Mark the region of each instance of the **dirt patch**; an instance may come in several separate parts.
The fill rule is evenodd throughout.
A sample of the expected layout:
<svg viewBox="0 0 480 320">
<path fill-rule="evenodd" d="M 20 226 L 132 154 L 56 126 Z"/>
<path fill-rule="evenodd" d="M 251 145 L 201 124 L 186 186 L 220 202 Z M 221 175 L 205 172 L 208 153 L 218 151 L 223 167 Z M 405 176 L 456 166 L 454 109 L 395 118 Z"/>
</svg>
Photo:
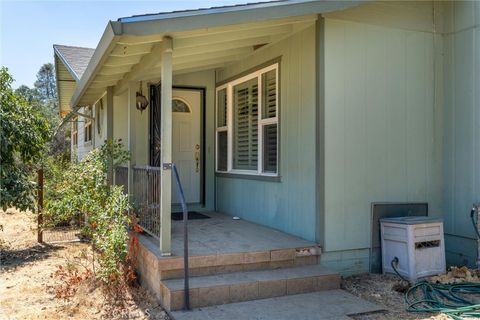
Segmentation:
<svg viewBox="0 0 480 320">
<path fill-rule="evenodd" d="M 404 292 L 400 292 L 406 290 L 406 283 L 398 280 L 398 276 L 386 274 L 361 274 L 342 279 L 342 288 L 359 297 L 384 307 L 385 313 L 377 313 L 365 315 L 359 315 L 352 318 L 358 320 L 382 320 L 399 319 L 446 320 L 450 318 L 445 315 L 434 315 L 426 313 L 411 313 L 406 311 L 407 306 L 404 300 Z"/>
<path fill-rule="evenodd" d="M 10 209 L 5 212 L 0 210 L 0 225 L 4 226 L 0 234 L 0 318 L 5 319 L 155 319 L 169 320 L 168 316 L 151 294 L 140 286 L 130 287 L 124 292 L 125 308 L 120 308 L 106 301 L 101 288 L 91 282 L 83 283 L 70 301 L 55 298 L 55 291 L 60 281 L 52 275 L 60 265 L 65 265 L 66 261 L 78 258 L 86 251 L 90 250 L 88 244 L 79 242 L 45 245 L 37 243 L 36 225 L 34 221 L 34 216 L 30 213 Z"/>
</svg>

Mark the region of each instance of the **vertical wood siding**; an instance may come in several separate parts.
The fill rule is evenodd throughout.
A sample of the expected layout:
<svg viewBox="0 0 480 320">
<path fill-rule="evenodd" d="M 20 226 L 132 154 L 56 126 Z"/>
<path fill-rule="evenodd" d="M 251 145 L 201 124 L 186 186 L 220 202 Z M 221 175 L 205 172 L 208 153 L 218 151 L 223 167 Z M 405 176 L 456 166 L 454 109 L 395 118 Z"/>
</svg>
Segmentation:
<svg viewBox="0 0 480 320">
<path fill-rule="evenodd" d="M 217 210 L 276 228 L 312 241 L 316 240 L 316 224 L 317 214 L 315 210 L 315 150 L 316 146 L 315 127 L 315 30 L 314 25 L 284 40 L 277 44 L 262 50 L 245 59 L 240 63 L 228 67 L 219 74 L 218 81 L 226 79 L 275 58 L 281 56 L 280 73 L 280 100 L 280 168 L 281 182 L 271 182 L 225 177 L 217 177 Z"/>
<path fill-rule="evenodd" d="M 475 265 L 476 251 L 474 243 L 475 235 L 469 216 L 469 212 L 473 203 L 480 201 L 480 27 L 480 3 L 467 1 L 448 3 L 446 13 L 446 23 L 444 39 L 445 56 L 444 65 L 445 76 L 444 81 L 445 104 L 444 141 L 444 211 L 447 257 L 452 263 Z"/>
<path fill-rule="evenodd" d="M 439 214 L 441 207 L 441 162 L 435 160 L 441 156 L 441 139 L 435 135 L 437 117 L 436 113 L 441 113 L 439 105 L 434 105 L 434 66 L 433 37 L 431 33 L 405 30 L 332 19 L 325 19 L 325 174 L 325 250 L 330 251 L 364 248 L 370 247 L 371 229 L 370 207 L 372 202 L 400 202 L 415 201 L 428 202 L 432 214 Z"/>
</svg>

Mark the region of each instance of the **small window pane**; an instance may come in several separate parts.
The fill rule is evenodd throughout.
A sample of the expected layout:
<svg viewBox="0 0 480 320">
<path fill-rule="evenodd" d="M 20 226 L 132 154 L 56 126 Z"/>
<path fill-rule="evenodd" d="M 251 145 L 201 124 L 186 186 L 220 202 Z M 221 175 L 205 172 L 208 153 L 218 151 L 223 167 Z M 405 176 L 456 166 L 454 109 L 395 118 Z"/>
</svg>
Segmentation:
<svg viewBox="0 0 480 320">
<path fill-rule="evenodd" d="M 277 173 L 277 124 L 272 124 L 270 125 L 265 125 L 263 128 L 263 142 L 264 146 L 263 155 L 263 172 L 270 173 Z"/>
<path fill-rule="evenodd" d="M 222 131 L 217 133 L 218 134 L 217 159 L 217 170 L 220 171 L 227 171 L 227 131 Z"/>
<path fill-rule="evenodd" d="M 233 139 L 233 168 L 243 170 L 258 170 L 258 82 L 257 77 L 233 87 L 233 114 L 234 118 Z"/>
<path fill-rule="evenodd" d="M 217 100 L 218 105 L 217 106 L 218 110 L 217 115 L 217 127 L 222 127 L 227 125 L 227 110 L 226 112 L 227 106 L 227 98 L 226 89 L 223 89 L 218 91 L 217 95 L 218 102 Z"/>
<path fill-rule="evenodd" d="M 172 102 L 172 112 L 183 113 L 189 113 L 190 111 L 188 106 L 186 103 L 179 99 L 173 99 Z"/>
<path fill-rule="evenodd" d="M 272 118 L 276 117 L 276 113 L 277 105 L 276 107 L 277 95 L 276 70 L 272 70 L 268 72 L 263 74 L 262 75 L 262 119 Z"/>
</svg>

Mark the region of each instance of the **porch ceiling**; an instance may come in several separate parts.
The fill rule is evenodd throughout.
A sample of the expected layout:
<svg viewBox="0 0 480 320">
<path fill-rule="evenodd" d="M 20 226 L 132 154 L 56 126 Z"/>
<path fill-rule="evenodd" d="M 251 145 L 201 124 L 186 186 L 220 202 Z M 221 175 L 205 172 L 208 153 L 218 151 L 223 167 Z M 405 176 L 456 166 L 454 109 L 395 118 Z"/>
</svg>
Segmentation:
<svg viewBox="0 0 480 320">
<path fill-rule="evenodd" d="M 335 1 L 327 0 L 283 0 L 264 3 L 154 14 L 121 18 L 117 21 L 110 21 L 85 72 L 81 78 L 70 101 L 70 106 L 79 106 L 90 105 L 100 98 L 108 86 L 115 86 L 114 94 L 119 94 L 127 88 L 130 81 L 146 80 L 160 77 L 160 54 L 163 50 L 161 41 L 166 35 L 173 39 L 173 73 L 178 74 L 222 67 L 228 64 L 237 61 L 250 54 L 258 47 L 276 42 L 312 24 L 320 13 L 336 11 L 361 4 L 370 0 Z"/>
<path fill-rule="evenodd" d="M 179 74 L 223 67 L 228 64 L 242 59 L 255 51 L 258 47 L 274 43 L 299 31 L 311 25 L 317 19 L 316 15 L 305 16 L 220 27 L 199 29 L 190 31 L 168 33 L 173 40 L 173 74 Z M 147 80 L 159 77 L 161 72 L 161 61 L 162 39 L 167 33 L 157 33 L 152 35 L 134 36 L 127 35 L 116 38 L 111 49 L 83 95 L 79 101 L 78 105 L 88 105 L 94 103 L 105 91 L 108 86 L 115 86 L 114 94 L 119 94 L 127 88 L 130 81 Z"/>
</svg>

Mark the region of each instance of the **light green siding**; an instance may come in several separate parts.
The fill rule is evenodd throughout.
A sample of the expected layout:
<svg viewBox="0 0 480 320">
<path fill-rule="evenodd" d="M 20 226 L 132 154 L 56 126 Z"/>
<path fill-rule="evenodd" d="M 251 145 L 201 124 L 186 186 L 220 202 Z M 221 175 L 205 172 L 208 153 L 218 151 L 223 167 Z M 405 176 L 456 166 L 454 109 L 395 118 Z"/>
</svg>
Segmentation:
<svg viewBox="0 0 480 320">
<path fill-rule="evenodd" d="M 445 105 L 444 138 L 444 213 L 446 238 L 447 260 L 451 263 L 466 263 L 471 266 L 475 264 L 476 254 L 475 250 L 476 246 L 474 230 L 470 221 L 469 214 L 472 204 L 480 201 L 480 27 L 480 2 L 463 2 L 448 3 L 446 10 L 444 45 L 445 56 L 444 65 L 445 74 L 444 83 Z"/>
<path fill-rule="evenodd" d="M 276 228 L 309 240 L 316 240 L 316 231 L 317 215 L 315 209 L 315 171 L 315 153 L 316 147 L 315 122 L 315 29 L 313 25 L 274 45 L 261 49 L 241 62 L 226 68 L 218 73 L 218 81 L 229 78 L 275 58 L 281 57 L 280 70 L 281 95 L 280 100 L 280 168 L 281 182 L 270 182 L 227 177 L 217 177 L 217 210 Z"/>
<path fill-rule="evenodd" d="M 121 139 L 121 141 L 126 148 L 128 148 L 128 126 L 127 119 L 128 113 L 127 115 L 128 108 L 127 110 L 128 104 L 128 93 L 126 92 L 118 96 L 113 96 L 113 135 L 115 140 Z"/>
<path fill-rule="evenodd" d="M 378 16 L 372 20 L 375 24 L 362 23 L 353 21 L 369 21 L 360 15 L 370 11 L 355 11 L 351 15 L 346 14 L 339 20 L 327 17 L 325 21 L 325 73 L 324 128 L 325 144 L 324 213 L 325 232 L 324 249 L 328 252 L 369 248 L 371 236 L 371 202 L 428 202 L 431 215 L 440 215 L 442 207 L 441 196 L 441 150 L 442 144 L 441 131 L 442 98 L 438 95 L 434 100 L 434 93 L 440 88 L 434 88 L 435 80 L 441 76 L 434 64 L 439 55 L 435 55 L 432 32 L 406 30 L 400 25 L 392 25 L 392 20 L 385 19 L 387 25 L 383 26 Z M 392 8 L 383 8 L 386 17 L 391 15 L 401 22 L 402 16 Z M 410 11 L 406 10 L 404 19 L 408 20 Z M 426 15 L 424 19 L 431 19 L 431 15 Z M 368 266 L 359 259 L 364 268 Z M 414 10 L 416 4 L 410 4 Z"/>
</svg>

